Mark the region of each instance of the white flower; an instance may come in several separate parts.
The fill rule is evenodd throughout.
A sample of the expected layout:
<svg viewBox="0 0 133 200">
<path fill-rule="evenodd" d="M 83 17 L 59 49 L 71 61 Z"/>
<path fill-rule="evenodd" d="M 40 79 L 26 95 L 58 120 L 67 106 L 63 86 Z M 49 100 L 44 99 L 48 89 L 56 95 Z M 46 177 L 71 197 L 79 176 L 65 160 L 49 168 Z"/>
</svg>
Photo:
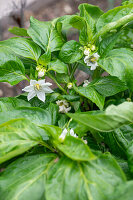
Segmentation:
<svg viewBox="0 0 133 200">
<path fill-rule="evenodd" d="M 56 103 L 59 107 L 59 112 L 62 113 L 68 113 L 71 109 L 71 107 L 69 107 L 69 103 L 65 100 L 60 100 L 56 101 Z"/>
<path fill-rule="evenodd" d="M 47 86 L 51 86 L 52 84 L 48 82 L 45 82 L 45 80 L 40 80 L 38 81 L 34 80 L 30 80 L 30 85 L 26 87 L 23 89 L 22 90 L 26 92 L 28 92 L 28 97 L 27 95 L 28 101 L 34 97 L 37 96 L 41 101 L 45 102 L 45 93 L 51 93 L 54 91 Z"/>
<path fill-rule="evenodd" d="M 95 70 L 98 65 L 97 60 L 98 60 L 100 56 L 99 57 L 98 53 L 95 53 L 90 56 L 85 56 L 84 61 L 87 65 L 87 66 L 91 66 L 91 69 L 89 70 Z"/>
<path fill-rule="evenodd" d="M 84 55 L 89 56 L 90 54 L 90 48 L 85 48 L 84 53 Z"/>
<path fill-rule="evenodd" d="M 62 132 L 60 136 L 59 137 L 60 140 L 63 141 L 64 141 L 65 137 L 66 137 L 67 133 L 68 132 L 66 128 L 62 131 Z"/>
<path fill-rule="evenodd" d="M 75 134 L 73 129 L 70 129 L 70 135 L 77 138 L 79 137 Z"/>
<path fill-rule="evenodd" d="M 88 86 L 89 83 L 91 83 L 87 80 L 85 80 L 83 86 L 84 87 Z"/>
</svg>

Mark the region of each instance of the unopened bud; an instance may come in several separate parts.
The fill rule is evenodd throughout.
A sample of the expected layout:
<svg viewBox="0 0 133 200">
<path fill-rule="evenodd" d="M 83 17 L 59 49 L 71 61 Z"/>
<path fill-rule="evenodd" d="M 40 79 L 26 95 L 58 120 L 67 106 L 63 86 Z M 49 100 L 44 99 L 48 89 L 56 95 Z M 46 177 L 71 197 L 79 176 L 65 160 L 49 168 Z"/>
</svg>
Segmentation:
<svg viewBox="0 0 133 200">
<path fill-rule="evenodd" d="M 73 85 L 72 83 L 68 83 L 67 86 L 68 89 L 70 89 L 74 86 Z"/>
<path fill-rule="evenodd" d="M 38 76 L 39 78 L 40 76 L 40 78 L 44 76 L 46 72 L 46 69 L 41 69 L 40 71 L 39 69 Z"/>
<path fill-rule="evenodd" d="M 95 45 L 92 45 L 91 48 L 92 51 L 95 51 L 96 49 Z"/>
</svg>

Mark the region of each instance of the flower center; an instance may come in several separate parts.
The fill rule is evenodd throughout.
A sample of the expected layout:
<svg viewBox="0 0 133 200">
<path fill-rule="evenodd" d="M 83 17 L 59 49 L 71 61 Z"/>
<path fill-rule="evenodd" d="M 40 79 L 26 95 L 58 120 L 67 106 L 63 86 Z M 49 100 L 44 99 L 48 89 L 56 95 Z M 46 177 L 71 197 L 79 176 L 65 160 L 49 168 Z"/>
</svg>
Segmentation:
<svg viewBox="0 0 133 200">
<path fill-rule="evenodd" d="M 92 63 L 96 62 L 98 60 L 94 57 L 91 57 L 90 60 Z"/>
<path fill-rule="evenodd" d="M 35 85 L 35 89 L 39 91 L 41 88 L 41 87 L 38 83 L 36 84 Z"/>
</svg>

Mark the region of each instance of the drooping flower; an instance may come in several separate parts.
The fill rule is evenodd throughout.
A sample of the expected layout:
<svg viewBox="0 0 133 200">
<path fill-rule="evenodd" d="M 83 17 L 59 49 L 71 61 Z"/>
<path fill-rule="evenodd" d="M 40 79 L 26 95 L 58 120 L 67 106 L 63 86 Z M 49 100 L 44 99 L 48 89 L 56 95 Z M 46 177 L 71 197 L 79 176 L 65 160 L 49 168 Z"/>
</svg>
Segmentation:
<svg viewBox="0 0 133 200">
<path fill-rule="evenodd" d="M 70 129 L 70 131 L 65 128 L 62 132 L 60 136 L 59 135 L 59 139 L 63 142 L 67 134 L 73 137 L 74 137 L 78 138 L 79 137 L 75 134 L 73 129 Z"/>
<path fill-rule="evenodd" d="M 87 65 L 88 66 L 92 67 L 91 68 L 90 70 L 95 70 L 98 65 L 97 60 L 98 60 L 100 56 L 99 57 L 98 53 L 95 53 L 90 56 L 85 56 L 84 61 Z"/>
<path fill-rule="evenodd" d="M 65 137 L 66 137 L 67 133 L 68 132 L 66 128 L 62 131 L 62 132 L 60 136 L 59 137 L 60 140 L 63 141 L 64 141 Z"/>
<path fill-rule="evenodd" d="M 71 109 L 71 107 L 69 107 L 69 103 L 65 100 L 60 100 L 56 101 L 56 103 L 59 107 L 59 112 L 62 113 L 68 113 Z"/>
<path fill-rule="evenodd" d="M 75 134 L 73 129 L 70 129 L 70 135 L 77 138 L 79 137 Z"/>
<path fill-rule="evenodd" d="M 45 82 L 45 78 L 44 80 L 40 80 L 38 81 L 34 80 L 30 80 L 30 85 L 25 87 L 25 88 L 21 90 L 27 92 L 28 92 L 28 96 L 27 97 L 28 101 L 34 97 L 37 96 L 41 101 L 45 102 L 45 94 L 47 93 L 51 93 L 54 91 L 50 88 L 48 87 L 52 85 L 52 84 L 48 82 Z"/>
<path fill-rule="evenodd" d="M 90 82 L 88 80 L 84 80 L 84 82 L 83 87 L 87 87 Z"/>
</svg>

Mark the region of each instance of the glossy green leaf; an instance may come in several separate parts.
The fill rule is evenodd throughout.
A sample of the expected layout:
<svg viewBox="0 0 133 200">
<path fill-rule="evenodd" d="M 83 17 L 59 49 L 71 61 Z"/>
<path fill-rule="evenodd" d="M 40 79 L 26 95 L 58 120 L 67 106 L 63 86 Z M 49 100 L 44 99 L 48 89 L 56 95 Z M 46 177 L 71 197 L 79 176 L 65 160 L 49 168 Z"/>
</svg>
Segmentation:
<svg viewBox="0 0 133 200">
<path fill-rule="evenodd" d="M 101 95 L 105 96 L 105 97 L 114 95 L 118 93 L 127 89 L 127 88 L 126 84 L 116 77 L 114 76 L 106 76 L 108 77 L 103 77 L 97 80 L 92 81 L 90 85 L 91 86 L 97 90 Z"/>
<path fill-rule="evenodd" d="M 7 82 L 11 84 L 11 85 L 15 85 L 20 82 L 20 81 L 25 80 L 27 79 L 25 75 L 25 70 L 23 64 L 20 60 L 20 59 L 15 56 L 9 48 L 0 46 L 0 58 L 3 58 L 0 61 L 0 82 Z"/>
<path fill-rule="evenodd" d="M 48 51 L 47 52 L 40 56 L 38 62 L 40 64 L 44 66 L 47 66 L 49 63 L 51 59 L 51 53 L 52 52 Z"/>
<path fill-rule="evenodd" d="M 25 28 L 13 27 L 14 28 L 9 28 L 8 31 L 13 34 L 19 36 L 25 37 L 29 37 L 29 36 L 26 29 Z"/>
<path fill-rule="evenodd" d="M 80 49 L 81 45 L 77 42 L 73 40 L 66 42 L 63 46 L 60 52 L 59 56 L 62 61 L 66 63 L 73 63 L 77 61 L 82 58 L 83 54 L 82 50 Z"/>
<path fill-rule="evenodd" d="M 105 154 L 96 159 L 97 160 L 86 162 L 75 162 L 66 158 L 66 157 L 60 159 L 50 170 L 48 174 L 46 186 L 46 199 L 49 200 L 69 200 L 67 199 L 76 200 L 107 200 L 110 195 L 114 192 L 117 186 L 121 183 L 125 183 L 125 176 L 116 162 L 110 155 L 106 154 Z"/>
<path fill-rule="evenodd" d="M 28 120 L 24 119 L 19 119 L 15 120 L 12 120 L 7 122 L 0 125 L 0 163 L 2 163 L 10 159 L 27 151 L 34 146 L 35 146 L 46 140 L 48 139 L 48 137 L 45 132 L 41 129 L 37 127 Z M 42 137 L 43 134 L 43 139 Z"/>
<path fill-rule="evenodd" d="M 130 125 L 126 125 L 114 130 L 113 132 L 108 133 L 104 132 L 106 133 L 101 133 L 101 134 L 104 138 L 104 143 L 108 145 L 109 149 L 109 151 L 115 155 L 115 156 L 125 158 L 127 157 L 127 151 L 126 153 L 129 144 L 133 139 L 133 126 L 132 124 Z"/>
<path fill-rule="evenodd" d="M 12 119 L 24 118 L 28 119 L 34 123 L 38 125 L 45 124 L 50 124 L 48 125 L 55 124 L 57 121 L 57 116 L 58 106 L 56 105 L 52 106 L 51 103 L 48 108 L 44 110 L 40 108 L 32 107 L 25 107 L 15 108 L 11 111 L 7 111 L 0 113 L 0 124 L 1 124 L 8 121 Z"/>
<path fill-rule="evenodd" d="M 112 10 L 110 10 L 106 13 L 101 16 L 97 22 L 96 27 L 98 33 L 97 36 L 103 35 L 104 34 L 108 32 L 113 29 L 115 29 L 123 25 L 124 25 L 133 20 L 133 5 L 131 4 L 124 6 L 119 7 L 121 6 L 115 8 Z"/>
<path fill-rule="evenodd" d="M 32 41 L 28 39 L 24 38 L 13 38 L 3 41 L 0 42 L 0 45 L 3 46 L 10 48 L 11 48 L 12 51 L 21 56 L 32 59 L 37 61 L 41 53 L 41 48 Z"/>
<path fill-rule="evenodd" d="M 84 16 L 83 12 L 85 11 L 83 10 L 86 10 L 88 14 L 93 18 L 91 19 L 98 20 L 101 15 L 105 13 L 97 6 L 85 3 L 84 3 L 79 5 L 79 9 L 81 13 L 80 12 L 81 16 Z"/>
<path fill-rule="evenodd" d="M 51 61 L 48 66 L 48 71 L 52 71 L 50 70 L 55 71 L 58 73 L 60 73 L 64 74 L 62 73 L 67 74 L 68 72 L 67 65 L 59 60 L 60 59 L 56 59 L 56 60 Z"/>
<path fill-rule="evenodd" d="M 132 176 L 133 178 L 133 139 L 132 139 L 127 149 L 127 155 L 129 168 Z"/>
<path fill-rule="evenodd" d="M 74 86 L 74 90 L 79 94 L 89 99 L 94 103 L 102 110 L 104 106 L 104 102 L 105 98 L 95 90 L 95 88 L 89 86 L 85 87 L 80 87 L 82 86 L 78 87 Z"/>
<path fill-rule="evenodd" d="M 76 121 L 81 123 L 90 128 L 98 131 L 105 132 L 111 131 L 122 126 L 122 125 L 126 125 L 132 123 L 133 123 L 133 103 L 131 102 L 125 102 L 117 106 L 113 105 L 109 106 L 105 111 L 91 111 L 87 112 L 77 113 L 71 114 L 73 113 L 67 113 L 68 116 Z"/>
<path fill-rule="evenodd" d="M 63 44 L 62 38 L 61 37 L 57 30 L 52 22 L 45 22 L 39 21 L 36 19 L 32 17 L 30 19 L 30 28 L 28 29 L 28 33 L 31 37 L 35 43 L 36 43 L 44 49 L 45 51 L 50 50 L 51 52 L 60 50 Z"/>
<path fill-rule="evenodd" d="M 88 35 L 89 40 L 91 40 L 91 38 L 92 38 L 95 26 L 95 21 L 94 20 L 87 11 L 86 6 L 85 4 L 81 4 L 79 7 L 80 12 L 80 16 L 83 17 L 87 24 L 88 33 L 87 31 Z"/>
<path fill-rule="evenodd" d="M 57 156 L 53 154 L 42 154 L 40 155 L 35 155 L 18 159 L 14 162 L 8 166 L 8 167 L 5 171 L 0 178 L 0 188 L 1 200 L 25 200 L 23 199 L 30 200 L 40 200 L 45 199 L 45 189 L 46 175 L 50 167 L 54 164 L 54 160 L 55 160 Z"/>
<path fill-rule="evenodd" d="M 56 144 L 57 148 L 61 151 L 69 158 L 73 160 L 83 161 L 87 161 L 96 159 L 96 156 L 93 154 L 88 146 L 88 145 L 85 144 L 81 139 L 72 137 L 73 136 L 67 136 L 63 144 Z"/>
<path fill-rule="evenodd" d="M 31 106 L 29 102 L 23 100 L 13 97 L 3 97 L 5 98 L 0 98 L 0 112 L 2 112 L 7 111 L 5 112 L 10 111 L 18 107 L 25 107 L 23 106 L 28 107 L 30 107 Z"/>
<path fill-rule="evenodd" d="M 113 33 L 107 34 L 102 40 L 99 44 L 99 48 L 98 46 L 99 49 L 98 50 L 101 57 L 102 55 L 102 57 L 106 55 L 106 54 L 110 52 L 110 49 L 111 51 L 117 42 L 122 33 L 122 31 L 118 31 L 120 32 L 115 33 L 117 32 Z"/>
<path fill-rule="evenodd" d="M 122 184 L 118 186 L 114 193 L 110 196 L 109 200 L 132 200 L 133 196 L 133 181 L 129 181 L 127 182 Z"/>
<path fill-rule="evenodd" d="M 116 76 L 123 81 L 125 81 L 126 82 L 128 87 L 132 90 L 133 90 L 133 66 L 132 68 L 133 60 L 133 52 L 130 50 L 123 48 L 119 48 L 121 49 L 116 49 L 112 50 L 103 58 L 99 59 L 99 63 L 101 67 L 111 75 L 114 76 Z"/>
</svg>

